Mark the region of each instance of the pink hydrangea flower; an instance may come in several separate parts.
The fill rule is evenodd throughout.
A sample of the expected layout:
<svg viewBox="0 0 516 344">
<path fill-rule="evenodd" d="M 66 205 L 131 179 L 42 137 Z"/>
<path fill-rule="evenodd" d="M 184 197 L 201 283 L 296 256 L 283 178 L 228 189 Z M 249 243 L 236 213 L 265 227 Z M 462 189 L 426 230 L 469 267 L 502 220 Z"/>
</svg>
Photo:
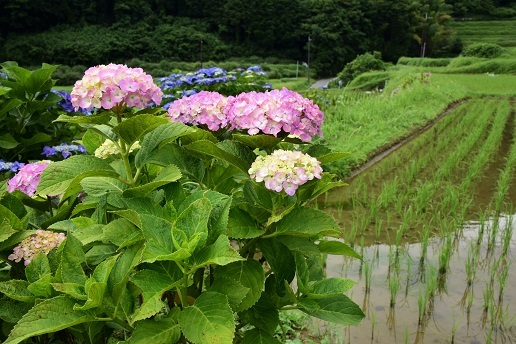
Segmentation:
<svg viewBox="0 0 516 344">
<path fill-rule="evenodd" d="M 315 158 L 297 151 L 275 150 L 272 154 L 265 156 L 258 156 L 251 166 L 248 172 L 251 178 L 258 182 L 264 182 L 266 188 L 277 192 L 285 191 L 288 195 L 293 196 L 299 186 L 305 184 L 306 182 L 315 178 L 321 179 L 322 169 L 319 161 Z"/>
<path fill-rule="evenodd" d="M 13 249 L 13 253 L 8 256 L 8 259 L 17 262 L 24 260 L 24 265 L 27 266 L 38 252 L 42 252 L 46 255 L 54 248 L 64 241 L 66 237 L 64 233 L 56 233 L 44 230 L 37 230 L 35 235 L 33 235 L 22 240 L 18 246 Z"/>
<path fill-rule="evenodd" d="M 231 126 L 231 129 L 243 130 L 247 130 L 248 134 L 253 135 L 260 133 L 269 134 L 276 136 L 282 131 L 291 135 L 298 137 L 304 142 L 309 141 L 316 135 L 322 135 L 321 126 L 323 122 L 324 116 L 317 105 L 310 100 L 301 96 L 299 93 L 284 88 L 281 90 L 273 90 L 269 92 L 261 93 L 254 92 L 242 93 L 235 97 L 232 96 L 228 97 L 227 104 L 224 111 Z"/>
<path fill-rule="evenodd" d="M 188 97 L 184 97 L 173 102 L 168 109 L 167 116 L 171 118 L 174 121 L 196 125 L 206 125 L 209 130 L 215 131 L 227 126 L 228 122 L 223 110 L 227 102 L 227 98 L 217 92 L 203 91 Z"/>
<path fill-rule="evenodd" d="M 35 163 L 25 164 L 18 172 L 15 176 L 8 181 L 8 190 L 11 194 L 15 190 L 19 190 L 31 197 L 35 194 L 38 185 L 40 181 L 43 170 L 49 165 L 50 161 L 49 160 L 46 160 Z"/>
<path fill-rule="evenodd" d="M 115 64 L 94 66 L 88 69 L 82 79 L 76 82 L 71 93 L 71 102 L 76 111 L 80 108 L 86 109 L 91 107 L 109 109 L 121 104 L 124 104 L 130 107 L 144 108 L 152 103 L 160 104 L 163 94 L 161 90 L 153 81 L 152 77 L 144 72 L 141 68 L 130 68 L 125 65 Z"/>
</svg>

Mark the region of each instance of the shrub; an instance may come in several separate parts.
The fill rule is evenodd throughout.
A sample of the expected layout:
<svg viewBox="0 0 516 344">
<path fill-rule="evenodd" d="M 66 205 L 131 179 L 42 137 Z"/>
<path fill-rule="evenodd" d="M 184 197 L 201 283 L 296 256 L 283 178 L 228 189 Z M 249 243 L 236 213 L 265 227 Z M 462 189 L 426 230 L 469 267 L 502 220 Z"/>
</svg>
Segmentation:
<svg viewBox="0 0 516 344">
<path fill-rule="evenodd" d="M 381 54 L 378 52 L 374 52 L 373 54 L 367 53 L 357 56 L 354 60 L 348 63 L 344 68 L 341 73 L 338 74 L 338 78 L 344 82 L 344 83 L 348 83 L 355 78 L 361 74 L 366 72 L 373 71 L 381 71 L 385 70 L 385 65 L 381 58 Z"/>
<path fill-rule="evenodd" d="M 390 72 L 367 72 L 360 75 L 354 79 L 349 83 L 348 87 L 353 89 L 368 90 L 379 89 L 383 89 L 387 81 L 390 77 Z"/>
<path fill-rule="evenodd" d="M 499 56 L 505 51 L 502 47 L 496 44 L 492 43 L 474 43 L 469 45 L 462 51 L 461 55 L 466 56 L 484 58 L 494 58 Z"/>
</svg>

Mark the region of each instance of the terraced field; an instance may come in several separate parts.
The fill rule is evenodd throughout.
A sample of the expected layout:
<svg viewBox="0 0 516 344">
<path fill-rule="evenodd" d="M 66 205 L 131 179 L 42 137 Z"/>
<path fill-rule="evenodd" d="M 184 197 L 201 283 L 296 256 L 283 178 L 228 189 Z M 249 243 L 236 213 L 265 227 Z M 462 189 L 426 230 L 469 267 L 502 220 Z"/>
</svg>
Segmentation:
<svg viewBox="0 0 516 344">
<path fill-rule="evenodd" d="M 504 47 L 516 47 L 516 20 L 492 21 L 476 21 L 472 20 L 470 21 L 454 21 L 451 26 L 456 30 L 464 45 L 478 42 L 485 43 L 495 43 Z"/>
</svg>

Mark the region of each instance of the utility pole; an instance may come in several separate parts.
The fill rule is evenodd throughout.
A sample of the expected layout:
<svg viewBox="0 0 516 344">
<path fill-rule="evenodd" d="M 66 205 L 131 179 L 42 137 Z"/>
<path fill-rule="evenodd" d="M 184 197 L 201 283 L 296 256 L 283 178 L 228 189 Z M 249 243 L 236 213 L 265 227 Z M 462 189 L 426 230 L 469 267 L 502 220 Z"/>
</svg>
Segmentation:
<svg viewBox="0 0 516 344">
<path fill-rule="evenodd" d="M 310 88 L 310 46 L 311 38 L 309 34 L 308 39 L 308 50 L 307 67 L 307 71 L 308 85 Z"/>
<path fill-rule="evenodd" d="M 203 40 L 200 40 L 200 67 L 202 70 L 203 66 Z"/>
</svg>

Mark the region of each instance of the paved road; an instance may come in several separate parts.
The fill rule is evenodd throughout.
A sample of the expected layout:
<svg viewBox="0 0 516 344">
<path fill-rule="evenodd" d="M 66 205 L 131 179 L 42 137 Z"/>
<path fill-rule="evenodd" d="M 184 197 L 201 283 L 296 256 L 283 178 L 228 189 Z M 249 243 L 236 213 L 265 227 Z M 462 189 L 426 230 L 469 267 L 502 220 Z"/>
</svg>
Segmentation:
<svg viewBox="0 0 516 344">
<path fill-rule="evenodd" d="M 317 81 L 310 86 L 310 88 L 320 88 L 328 85 L 329 82 L 335 78 L 329 78 L 327 79 L 322 79 Z"/>
</svg>

